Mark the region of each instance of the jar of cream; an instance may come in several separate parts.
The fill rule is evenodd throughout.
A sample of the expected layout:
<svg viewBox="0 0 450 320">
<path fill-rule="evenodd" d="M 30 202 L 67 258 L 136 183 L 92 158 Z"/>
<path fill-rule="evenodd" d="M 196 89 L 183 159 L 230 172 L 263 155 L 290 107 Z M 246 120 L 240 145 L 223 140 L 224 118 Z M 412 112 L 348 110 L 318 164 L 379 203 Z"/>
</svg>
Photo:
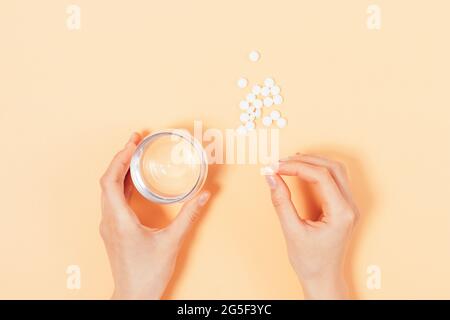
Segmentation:
<svg viewBox="0 0 450 320">
<path fill-rule="evenodd" d="M 208 168 L 208 163 L 206 154 L 200 142 L 185 131 L 181 130 L 162 130 L 149 135 L 141 141 L 131 159 L 130 170 L 132 180 L 137 190 L 147 199 L 157 203 L 166 204 L 175 203 L 185 201 L 193 197 L 202 187 L 206 179 Z"/>
</svg>

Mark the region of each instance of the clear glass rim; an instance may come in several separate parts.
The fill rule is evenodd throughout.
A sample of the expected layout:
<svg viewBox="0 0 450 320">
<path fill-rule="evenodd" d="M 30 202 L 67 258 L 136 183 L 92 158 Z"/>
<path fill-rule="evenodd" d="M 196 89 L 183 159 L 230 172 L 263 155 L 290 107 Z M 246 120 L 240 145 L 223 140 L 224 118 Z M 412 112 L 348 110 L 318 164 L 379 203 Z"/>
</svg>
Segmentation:
<svg viewBox="0 0 450 320">
<path fill-rule="evenodd" d="M 130 165 L 130 173 L 133 183 L 140 194 L 150 201 L 163 204 L 168 204 L 186 201 L 190 199 L 202 188 L 207 176 L 208 166 L 207 156 L 200 142 L 185 130 L 179 129 L 167 129 L 163 130 L 157 131 L 148 135 L 142 139 L 132 157 Z M 199 154 L 201 159 L 200 166 L 200 172 L 196 182 L 190 191 L 175 197 L 165 196 L 156 193 L 148 188 L 141 173 L 141 163 L 142 155 L 147 145 L 151 142 L 163 136 L 168 136 L 170 135 L 175 135 L 189 142 Z"/>
</svg>

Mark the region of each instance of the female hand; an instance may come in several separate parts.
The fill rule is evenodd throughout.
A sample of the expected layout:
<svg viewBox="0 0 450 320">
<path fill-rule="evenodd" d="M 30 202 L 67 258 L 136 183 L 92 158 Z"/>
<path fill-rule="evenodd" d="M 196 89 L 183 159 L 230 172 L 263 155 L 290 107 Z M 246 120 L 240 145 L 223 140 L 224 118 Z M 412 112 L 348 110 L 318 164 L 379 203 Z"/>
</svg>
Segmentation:
<svg viewBox="0 0 450 320">
<path fill-rule="evenodd" d="M 104 241 L 113 274 L 115 288 L 112 299 L 159 299 L 162 295 L 173 272 L 179 250 L 185 236 L 195 221 L 201 207 L 205 205 L 211 193 L 205 191 L 196 197 L 185 203 L 177 217 L 168 227 L 158 230 L 143 226 L 127 203 L 132 187 L 132 183 L 127 175 L 131 158 L 141 138 L 138 134 L 134 133 L 122 151 L 116 154 L 109 167 L 100 180 L 102 191 L 101 199 L 102 207 L 102 219 L 100 225 L 100 233 Z"/>
<path fill-rule="evenodd" d="M 297 154 L 297 155 L 280 161 L 273 175 L 267 175 L 266 179 L 271 191 L 272 202 L 279 217 L 287 245 L 289 259 L 303 286 L 305 298 L 312 299 L 343 299 L 348 298 L 348 289 L 343 274 L 343 266 L 347 244 L 359 213 L 352 198 L 346 173 L 344 167 L 340 164 L 321 157 Z M 305 220 L 300 218 L 291 200 L 290 190 L 280 175 L 296 176 L 312 185 L 319 196 L 322 212 L 321 216 L 317 221 Z"/>
</svg>

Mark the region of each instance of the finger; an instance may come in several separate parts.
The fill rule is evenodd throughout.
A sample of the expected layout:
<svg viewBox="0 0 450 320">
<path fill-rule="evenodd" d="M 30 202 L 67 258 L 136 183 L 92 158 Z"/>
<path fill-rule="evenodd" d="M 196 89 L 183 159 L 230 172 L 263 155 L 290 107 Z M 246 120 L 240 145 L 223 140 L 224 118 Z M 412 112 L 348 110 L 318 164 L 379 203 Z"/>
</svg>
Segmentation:
<svg viewBox="0 0 450 320">
<path fill-rule="evenodd" d="M 131 197 L 132 192 L 134 187 L 133 188 L 133 184 L 129 170 L 128 173 L 126 175 L 124 183 L 124 193 L 126 200 L 129 200 Z"/>
<path fill-rule="evenodd" d="M 209 191 L 203 191 L 200 195 L 186 202 L 181 209 L 176 219 L 172 223 L 169 227 L 170 232 L 173 232 L 174 236 L 178 239 L 182 239 L 188 232 L 195 223 L 199 215 L 201 208 L 206 205 L 211 195 Z"/>
<path fill-rule="evenodd" d="M 276 174 L 271 175 L 266 175 L 265 178 L 271 192 L 271 197 L 272 203 L 279 218 L 283 231 L 288 233 L 294 231 L 298 231 L 298 227 L 303 227 L 303 222 L 298 215 L 297 211 L 294 205 L 291 200 L 291 195 L 290 191 L 288 187 L 282 178 Z"/>
<path fill-rule="evenodd" d="M 126 205 L 124 190 L 124 180 L 129 168 L 131 158 L 135 150 L 140 137 L 137 133 L 133 133 L 126 145 L 120 152 L 116 154 L 100 181 L 103 197 L 106 197 L 116 205 Z"/>
<path fill-rule="evenodd" d="M 302 179 L 308 182 L 316 185 L 319 194 L 322 207 L 325 215 L 332 216 L 341 211 L 339 210 L 345 207 L 347 204 L 337 185 L 327 168 L 316 166 L 298 161 L 294 160 L 289 160 L 287 161 L 280 161 L 278 166 L 277 173 L 281 175 L 297 176 Z"/>
<path fill-rule="evenodd" d="M 332 176 L 336 182 L 339 188 L 344 196 L 348 201 L 352 201 L 352 196 L 348 179 L 344 166 L 340 163 L 320 156 L 314 155 L 310 155 L 298 153 L 294 156 L 289 157 L 289 159 L 302 161 L 302 162 L 318 166 L 326 167 L 330 172 Z"/>
</svg>

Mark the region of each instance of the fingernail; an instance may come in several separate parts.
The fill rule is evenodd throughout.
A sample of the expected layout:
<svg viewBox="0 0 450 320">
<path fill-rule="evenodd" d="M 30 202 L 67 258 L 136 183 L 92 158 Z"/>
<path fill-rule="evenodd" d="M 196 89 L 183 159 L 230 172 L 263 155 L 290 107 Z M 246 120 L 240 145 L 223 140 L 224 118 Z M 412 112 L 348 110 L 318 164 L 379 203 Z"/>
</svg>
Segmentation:
<svg viewBox="0 0 450 320">
<path fill-rule="evenodd" d="M 276 187 L 276 181 L 274 176 L 272 175 L 266 175 L 265 177 L 266 181 L 270 188 L 271 189 L 275 189 Z"/>
<path fill-rule="evenodd" d="M 278 162 L 280 161 L 276 162 L 270 165 L 270 167 L 273 171 L 273 173 L 277 173 L 279 169 L 280 163 Z"/>
<path fill-rule="evenodd" d="M 210 197 L 210 193 L 209 192 L 205 192 L 199 197 L 198 202 L 200 206 L 201 206 L 205 205 Z"/>
<path fill-rule="evenodd" d="M 287 156 L 289 157 L 286 157 L 279 159 L 280 162 L 287 161 L 291 160 L 291 156 Z"/>
<path fill-rule="evenodd" d="M 135 145 L 134 142 L 135 133 L 133 132 L 129 139 L 126 143 L 124 147 L 125 148 L 129 147 L 130 146 Z"/>
</svg>

